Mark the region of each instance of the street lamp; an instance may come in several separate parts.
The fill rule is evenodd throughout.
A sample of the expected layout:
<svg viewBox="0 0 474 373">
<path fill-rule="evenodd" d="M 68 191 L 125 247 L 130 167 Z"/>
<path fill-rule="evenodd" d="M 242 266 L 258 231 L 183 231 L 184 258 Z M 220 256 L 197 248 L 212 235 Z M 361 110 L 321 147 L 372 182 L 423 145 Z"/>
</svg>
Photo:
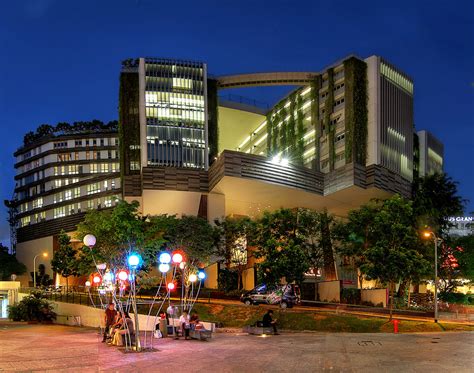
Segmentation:
<svg viewBox="0 0 474 373">
<path fill-rule="evenodd" d="M 425 231 L 424 233 L 423 231 L 423 236 L 428 239 L 433 237 L 434 245 L 434 268 L 435 272 L 434 289 L 434 322 L 437 323 L 438 321 L 438 292 L 437 288 L 438 276 L 438 270 L 437 265 L 438 253 L 437 255 L 438 249 L 438 244 L 443 241 L 442 240 L 442 239 L 437 237 L 435 233 L 431 231 Z"/>
<path fill-rule="evenodd" d="M 45 252 L 44 253 L 38 254 L 35 256 L 33 261 L 34 265 L 33 278 L 34 276 L 34 288 L 36 288 L 36 261 L 37 257 L 42 256 L 45 258 L 49 255 Z"/>
</svg>

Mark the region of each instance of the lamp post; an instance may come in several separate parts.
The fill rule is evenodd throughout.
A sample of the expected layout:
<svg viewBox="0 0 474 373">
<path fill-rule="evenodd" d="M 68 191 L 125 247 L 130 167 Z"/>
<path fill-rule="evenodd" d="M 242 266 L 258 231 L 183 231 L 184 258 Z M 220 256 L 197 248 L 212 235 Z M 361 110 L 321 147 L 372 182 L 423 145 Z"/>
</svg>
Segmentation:
<svg viewBox="0 0 474 373">
<path fill-rule="evenodd" d="M 44 253 L 38 254 L 35 256 L 33 261 L 34 267 L 33 275 L 34 281 L 34 288 L 36 288 L 36 260 L 39 256 L 43 256 L 45 259 L 48 255 L 45 251 Z"/>
<path fill-rule="evenodd" d="M 438 256 L 438 243 L 443 241 L 442 240 L 442 239 L 437 237 L 435 233 L 431 231 L 425 231 L 423 234 L 425 238 L 430 238 L 432 237 L 434 241 L 434 269 L 435 273 L 434 284 L 434 322 L 437 323 L 438 321 L 438 292 L 437 288 L 438 276 L 438 270 L 437 266 Z"/>
</svg>

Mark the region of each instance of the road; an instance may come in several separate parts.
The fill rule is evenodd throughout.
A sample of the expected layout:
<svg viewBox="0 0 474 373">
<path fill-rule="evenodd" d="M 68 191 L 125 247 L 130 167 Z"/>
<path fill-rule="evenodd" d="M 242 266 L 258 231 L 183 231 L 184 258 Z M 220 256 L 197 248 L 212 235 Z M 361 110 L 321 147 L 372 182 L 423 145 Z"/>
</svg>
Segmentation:
<svg viewBox="0 0 474 373">
<path fill-rule="evenodd" d="M 188 373 L 197 372 L 293 372 L 397 372 L 472 372 L 473 366 L 474 333 L 441 333 L 398 334 L 294 333 L 263 337 L 226 333 L 219 333 L 209 342 L 162 339 L 155 342 L 156 352 L 125 353 L 114 347 L 110 347 L 100 342 L 100 336 L 92 329 L 54 325 L 31 325 L 0 322 L 0 372 L 33 372 L 38 371 L 61 372 L 184 372 Z"/>
</svg>

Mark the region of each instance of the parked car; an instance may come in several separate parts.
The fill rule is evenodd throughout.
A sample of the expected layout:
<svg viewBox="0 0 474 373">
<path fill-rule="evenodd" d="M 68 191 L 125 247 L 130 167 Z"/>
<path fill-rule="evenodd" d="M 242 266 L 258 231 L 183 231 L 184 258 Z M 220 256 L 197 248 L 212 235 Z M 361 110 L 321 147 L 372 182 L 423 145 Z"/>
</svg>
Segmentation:
<svg viewBox="0 0 474 373">
<path fill-rule="evenodd" d="M 278 285 L 274 285 L 260 284 L 250 291 L 242 294 L 240 300 L 247 305 L 270 304 L 279 304 L 281 308 L 290 308 L 299 303 L 299 290 L 297 286 L 292 284 Z"/>
</svg>

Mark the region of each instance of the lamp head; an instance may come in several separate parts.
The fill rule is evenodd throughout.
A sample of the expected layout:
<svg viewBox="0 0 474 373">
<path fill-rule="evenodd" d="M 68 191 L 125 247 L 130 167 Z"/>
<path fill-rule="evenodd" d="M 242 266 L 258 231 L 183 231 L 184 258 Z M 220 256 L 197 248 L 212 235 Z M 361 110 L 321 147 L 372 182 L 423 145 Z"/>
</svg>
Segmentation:
<svg viewBox="0 0 474 373">
<path fill-rule="evenodd" d="M 43 255 L 42 256 L 46 258 L 48 255 L 49 254 L 45 252 L 41 254 Z"/>
<path fill-rule="evenodd" d="M 96 243 L 96 238 L 95 236 L 91 234 L 86 234 L 88 235 L 84 236 L 83 241 L 84 245 L 89 247 L 93 247 Z"/>
<path fill-rule="evenodd" d="M 423 235 L 425 238 L 430 238 L 432 234 L 432 232 L 430 231 L 425 231 L 424 230 Z"/>
</svg>

